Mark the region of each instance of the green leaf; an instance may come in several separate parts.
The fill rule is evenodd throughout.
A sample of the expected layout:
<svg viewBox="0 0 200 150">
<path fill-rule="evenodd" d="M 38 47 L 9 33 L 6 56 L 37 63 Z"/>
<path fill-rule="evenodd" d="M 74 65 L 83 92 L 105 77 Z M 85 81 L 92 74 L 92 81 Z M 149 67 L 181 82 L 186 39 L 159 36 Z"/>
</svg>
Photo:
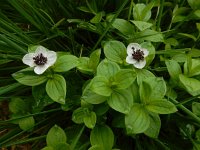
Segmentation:
<svg viewBox="0 0 200 150">
<path fill-rule="evenodd" d="M 94 112 L 90 112 L 90 113 L 86 115 L 83 119 L 84 123 L 86 126 L 86 127 L 91 128 L 91 129 L 95 127 L 97 116 L 96 118 L 96 113 Z"/>
<path fill-rule="evenodd" d="M 69 144 L 67 143 L 60 143 L 55 145 L 53 150 L 71 150 L 71 148 Z"/>
<path fill-rule="evenodd" d="M 136 134 L 145 132 L 149 127 L 150 123 L 150 117 L 147 111 L 142 105 L 135 103 L 132 107 L 128 114 L 126 115 L 125 116 L 125 121 L 126 129 L 128 134 Z"/>
<path fill-rule="evenodd" d="M 133 20 L 135 21 L 130 21 L 134 23 L 137 28 L 141 31 L 143 31 L 147 29 L 148 29 L 154 25 L 151 23 L 150 23 L 143 21 L 139 21 Z"/>
<path fill-rule="evenodd" d="M 164 37 L 163 36 L 161 32 L 160 34 L 160 32 L 148 29 L 145 30 L 137 33 L 136 32 L 134 39 L 138 39 L 143 40 L 154 42 L 163 42 L 164 41 Z"/>
<path fill-rule="evenodd" d="M 93 71 L 96 71 L 96 69 L 99 63 L 101 52 L 101 50 L 99 49 L 94 51 L 90 54 L 90 55 L 88 67 L 91 69 L 93 69 Z"/>
<path fill-rule="evenodd" d="M 78 124 L 80 124 L 84 122 L 84 117 L 86 117 L 90 112 L 88 108 L 80 107 L 78 108 L 77 109 L 73 111 L 72 117 L 72 121 L 73 121 Z"/>
<path fill-rule="evenodd" d="M 154 113 L 149 113 L 150 119 L 150 123 L 149 128 L 143 133 L 146 135 L 152 138 L 158 138 L 159 133 L 161 126 L 161 121 L 159 115 Z"/>
<path fill-rule="evenodd" d="M 105 43 L 104 48 L 104 52 L 106 57 L 110 60 L 120 64 L 123 64 L 124 60 L 125 60 L 127 55 L 126 53 L 126 49 L 125 45 L 121 42 L 117 41 L 109 41 Z"/>
<path fill-rule="evenodd" d="M 129 21 L 122 19 L 117 18 L 116 20 L 115 18 L 115 20 L 112 25 L 112 26 L 118 30 L 123 34 L 127 36 L 133 36 L 135 33 L 135 28 L 134 27 Z"/>
<path fill-rule="evenodd" d="M 152 88 L 149 83 L 145 82 L 141 82 L 143 83 L 139 86 L 139 92 L 141 101 L 145 104 L 146 103 L 150 101 L 151 94 L 152 92 Z"/>
<path fill-rule="evenodd" d="M 200 18 L 200 10 L 198 9 L 199 10 L 195 10 L 194 13 L 195 18 L 198 19 Z M 198 39 L 194 36 L 190 34 L 190 36 L 188 37 L 190 37 L 195 41 Z"/>
<path fill-rule="evenodd" d="M 193 102 L 192 105 L 192 111 L 195 115 L 200 116 L 200 103 L 198 102 Z"/>
<path fill-rule="evenodd" d="M 87 150 L 103 150 L 104 148 L 102 146 L 98 145 L 94 145 Z"/>
<path fill-rule="evenodd" d="M 139 88 L 139 87 L 136 81 L 134 81 L 134 83 L 128 88 L 127 89 L 128 92 L 131 93 L 133 100 L 133 102 L 138 103 L 140 102 Z"/>
<path fill-rule="evenodd" d="M 35 86 L 43 83 L 46 82 L 48 78 L 44 75 L 38 75 L 34 73 L 32 68 L 27 68 L 22 70 L 21 70 L 13 74 L 12 73 L 12 77 L 20 83 L 28 86 Z"/>
<path fill-rule="evenodd" d="M 139 86 L 143 81 L 144 80 L 147 78 L 151 77 L 155 77 L 155 75 L 151 72 L 145 69 L 140 69 L 136 70 L 137 72 L 137 82 Z"/>
<path fill-rule="evenodd" d="M 192 78 L 189 78 L 184 75 L 180 74 L 179 77 L 181 83 L 184 88 L 187 92 L 193 96 L 196 96 L 200 94 L 200 81 L 196 79 Z"/>
<path fill-rule="evenodd" d="M 97 116 L 101 116 L 105 114 L 109 109 L 109 105 L 108 107 L 107 103 L 103 103 L 98 105 L 92 105 L 94 106 L 93 109 Z"/>
<path fill-rule="evenodd" d="M 167 45 L 169 45 L 172 46 L 170 45 L 174 46 L 178 46 L 179 44 L 179 42 L 174 38 L 167 38 L 169 39 L 165 39 L 164 43 Z M 168 49 L 166 47 L 165 45 L 165 49 Z M 168 48 L 171 49 L 171 48 L 172 47 Z"/>
<path fill-rule="evenodd" d="M 90 137 L 90 141 L 92 146 L 98 145 L 101 146 L 103 146 L 101 147 L 105 150 L 111 150 L 113 146 L 114 142 L 114 135 L 112 131 L 108 126 L 104 125 L 105 126 L 101 125 L 97 125 L 99 126 L 95 126 L 91 132 Z"/>
<path fill-rule="evenodd" d="M 39 112 L 45 107 L 48 105 L 53 103 L 54 101 L 47 95 L 46 90 L 45 88 L 46 84 L 40 84 L 42 85 L 34 86 L 32 88 L 32 94 L 34 98 L 34 103 L 32 104 L 33 112 Z"/>
<path fill-rule="evenodd" d="M 53 70 L 56 72 L 65 72 L 70 70 L 76 67 L 78 63 L 78 58 L 76 56 L 70 55 L 63 55 L 59 57 L 53 67 Z"/>
<path fill-rule="evenodd" d="M 88 7 L 85 6 L 81 6 L 76 8 L 84 12 L 88 13 L 92 13 Z"/>
<path fill-rule="evenodd" d="M 141 42 L 141 47 L 146 49 L 150 52 L 149 53 L 148 57 L 144 58 L 146 59 L 146 65 L 145 66 L 151 65 L 149 64 L 154 60 L 155 56 L 155 49 L 151 42 L 143 42 L 142 44 Z"/>
<path fill-rule="evenodd" d="M 63 104 L 65 104 L 66 88 L 66 82 L 63 76 L 57 74 L 53 74 L 55 75 L 50 79 L 47 82 L 46 87 L 46 91 L 49 97 L 56 102 Z"/>
<path fill-rule="evenodd" d="M 200 8 L 200 1 L 198 0 L 187 0 L 191 8 L 195 10 Z"/>
<path fill-rule="evenodd" d="M 198 129 L 195 134 L 196 134 L 196 138 L 199 142 L 200 140 L 200 129 Z"/>
<path fill-rule="evenodd" d="M 185 60 L 184 67 L 184 74 L 189 76 L 191 68 L 192 68 L 192 59 L 190 55 L 187 55 Z"/>
<path fill-rule="evenodd" d="M 114 75 L 112 79 L 111 77 L 111 82 L 113 90 L 114 89 L 123 89 L 127 88 L 134 82 L 136 78 L 136 74 L 133 70 L 129 69 L 122 69 Z"/>
<path fill-rule="evenodd" d="M 174 104 L 169 101 L 168 101 L 165 99 L 160 99 L 158 100 L 152 100 L 147 104 L 145 106 L 146 109 L 152 112 L 160 114 L 168 114 L 173 113 L 177 111 L 177 109 Z"/>
<path fill-rule="evenodd" d="M 90 84 L 88 84 L 85 88 L 82 95 L 81 99 L 82 99 L 91 104 L 98 104 L 102 103 L 108 99 L 106 98 L 108 97 L 97 94 L 90 89 Z"/>
<path fill-rule="evenodd" d="M 49 146 L 47 146 L 41 149 L 42 150 L 54 150 L 54 148 Z"/>
<path fill-rule="evenodd" d="M 85 74 L 93 74 L 94 70 L 93 69 L 89 67 L 89 64 L 90 58 L 86 57 L 80 57 L 78 60 L 77 69 L 81 72 Z"/>
<path fill-rule="evenodd" d="M 34 53 L 39 46 L 42 46 L 40 45 L 29 45 L 28 48 L 28 52 L 30 53 Z"/>
<path fill-rule="evenodd" d="M 112 92 L 112 88 L 111 90 L 109 83 L 110 84 L 108 80 L 107 81 L 106 77 L 102 76 L 97 76 L 93 78 L 91 82 L 91 90 L 97 94 L 104 96 L 110 96 Z"/>
<path fill-rule="evenodd" d="M 196 57 L 196 58 L 199 58 L 200 57 L 200 50 L 199 49 L 193 48 L 188 53 L 192 58 L 195 58 Z M 200 26 L 200 23 L 199 23 L 199 26 Z M 200 27 L 199 28 L 200 28 Z M 199 29 L 200 30 L 200 29 Z M 200 32 L 200 31 L 199 32 Z M 186 54 L 185 55 L 186 55 Z"/>
<path fill-rule="evenodd" d="M 97 70 L 97 75 L 100 76 L 104 76 L 108 79 L 116 74 L 120 69 L 119 65 L 117 63 L 109 61 L 106 59 L 104 60 L 98 65 Z"/>
<path fill-rule="evenodd" d="M 127 114 L 130 110 L 133 104 L 133 100 L 132 95 L 129 91 L 125 90 L 117 90 L 119 91 L 114 91 L 108 99 L 108 101 L 107 101 L 109 106 L 115 110 L 122 113 Z"/>
<path fill-rule="evenodd" d="M 102 11 L 103 12 L 99 12 L 89 21 L 92 23 L 99 23 L 100 22 L 102 18 L 105 13 Z"/>
<path fill-rule="evenodd" d="M 164 97 L 166 93 L 167 89 L 166 84 L 164 79 L 159 77 L 150 77 L 144 80 L 144 81 L 150 84 L 151 88 L 153 89 L 151 93 L 150 99 L 159 99 Z"/>
<path fill-rule="evenodd" d="M 179 36 L 184 36 L 182 37 L 193 39 L 195 41 L 197 41 L 197 39 L 194 35 L 185 33 L 178 33 Z"/>
<path fill-rule="evenodd" d="M 148 21 L 151 17 L 151 10 L 144 9 L 147 7 L 146 5 L 142 3 L 140 3 L 136 4 L 133 8 L 133 14 L 134 20 L 139 21 Z"/>
<path fill-rule="evenodd" d="M 167 85 L 167 89 L 166 96 L 171 99 L 177 99 L 177 94 L 179 93 L 175 93 L 177 92 L 170 86 L 169 85 L 168 83 Z"/>
<path fill-rule="evenodd" d="M 19 113 L 24 114 L 22 113 L 28 112 L 29 106 L 28 108 L 25 102 L 25 101 L 20 98 L 12 98 L 10 102 L 9 103 L 9 110 L 13 113 Z"/>
<path fill-rule="evenodd" d="M 32 115 L 31 117 L 29 117 L 23 118 L 18 120 L 19 126 L 22 130 L 26 131 L 30 130 L 34 127 L 35 123 L 35 121 Z"/>
<path fill-rule="evenodd" d="M 189 69 L 188 66 L 188 62 L 186 61 L 184 65 L 184 73 L 188 75 L 190 77 L 198 75 L 200 75 L 200 59 L 191 59 L 191 60 L 190 64 L 191 62 Z"/>
<path fill-rule="evenodd" d="M 179 74 L 183 73 L 182 72 L 181 68 L 177 61 L 173 60 L 169 60 L 165 61 L 165 63 L 166 65 L 171 78 L 177 82 L 179 81 Z"/>
<path fill-rule="evenodd" d="M 55 149 L 57 144 L 64 143 L 66 143 L 67 139 L 67 137 L 63 129 L 56 125 L 55 125 L 48 131 L 46 139 L 47 145 L 48 146 L 50 146 L 54 148 Z"/>
</svg>

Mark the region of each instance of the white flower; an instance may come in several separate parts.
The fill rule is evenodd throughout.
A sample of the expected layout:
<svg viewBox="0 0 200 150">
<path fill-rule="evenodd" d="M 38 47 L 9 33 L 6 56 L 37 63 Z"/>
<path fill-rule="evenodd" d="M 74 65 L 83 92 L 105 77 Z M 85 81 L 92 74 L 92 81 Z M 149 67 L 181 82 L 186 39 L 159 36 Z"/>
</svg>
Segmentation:
<svg viewBox="0 0 200 150">
<path fill-rule="evenodd" d="M 149 53 L 149 51 L 147 49 L 143 48 L 137 43 L 130 43 L 127 47 L 127 52 L 128 56 L 126 58 L 126 62 L 130 64 L 133 64 L 134 66 L 135 67 L 141 69 L 146 65 L 146 62 L 145 57 L 147 57 Z"/>
<path fill-rule="evenodd" d="M 34 72 L 37 74 L 41 74 L 45 72 L 45 70 L 51 66 L 56 62 L 57 56 L 56 52 L 52 51 L 48 51 L 45 47 L 42 46 L 38 46 L 35 52 L 33 53 L 29 53 L 24 56 L 22 60 L 24 64 L 31 66 L 29 67 L 34 67 Z"/>
</svg>

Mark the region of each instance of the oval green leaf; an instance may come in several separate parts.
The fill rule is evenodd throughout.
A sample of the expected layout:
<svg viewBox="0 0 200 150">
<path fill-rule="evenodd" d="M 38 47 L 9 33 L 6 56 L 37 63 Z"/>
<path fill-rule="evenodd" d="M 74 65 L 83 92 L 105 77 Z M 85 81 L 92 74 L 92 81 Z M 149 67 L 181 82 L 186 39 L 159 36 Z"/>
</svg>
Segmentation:
<svg viewBox="0 0 200 150">
<path fill-rule="evenodd" d="M 109 83 L 110 84 L 108 80 L 107 81 L 106 77 L 102 76 L 97 76 L 93 78 L 91 82 L 91 90 L 97 94 L 104 96 L 110 96 L 112 92 L 112 88 L 111 90 Z"/>
<path fill-rule="evenodd" d="M 78 62 L 78 58 L 76 56 L 70 55 L 63 55 L 59 57 L 54 65 L 53 70 L 56 72 L 65 72 L 70 70 L 71 69 L 75 68 L 77 66 Z"/>
<path fill-rule="evenodd" d="M 132 107 L 128 114 L 126 115 L 125 116 L 125 121 L 126 129 L 128 134 L 136 134 L 145 132 L 149 127 L 150 123 L 150 117 L 147 111 L 142 105 L 135 103 Z"/>
<path fill-rule="evenodd" d="M 33 117 L 34 116 L 30 116 L 30 117 L 23 118 L 18 120 L 19 121 L 18 124 L 19 122 L 19 126 L 22 130 L 26 131 L 30 130 L 34 127 L 35 123 L 35 121 Z"/>
<path fill-rule="evenodd" d="M 120 69 L 119 65 L 117 63 L 109 61 L 106 59 L 105 59 L 98 65 L 97 70 L 97 75 L 100 76 L 104 76 L 108 79 L 116 74 Z"/>
<path fill-rule="evenodd" d="M 149 113 L 150 117 L 150 123 L 149 128 L 143 133 L 146 135 L 152 138 L 158 138 L 159 133 L 161 126 L 161 121 L 159 115 L 154 113 Z"/>
<path fill-rule="evenodd" d="M 145 106 L 146 109 L 152 112 L 160 114 L 168 114 L 173 113 L 177 111 L 177 109 L 174 104 L 169 101 L 168 101 L 165 99 L 162 99 L 158 100 L 153 100 L 151 101 L 146 105 Z"/>
<path fill-rule="evenodd" d="M 105 43 L 104 48 L 104 53 L 106 57 L 110 60 L 120 64 L 124 64 L 123 63 L 126 58 L 126 49 L 125 45 L 121 42 L 117 41 L 109 41 Z"/>
<path fill-rule="evenodd" d="M 112 79 L 111 77 L 111 84 L 113 85 L 111 85 L 113 89 L 125 89 L 129 87 L 135 80 L 136 78 L 136 74 L 133 70 L 129 69 L 122 69 L 116 73 L 113 77 Z"/>
<path fill-rule="evenodd" d="M 117 90 L 119 91 L 114 91 L 108 99 L 108 101 L 107 101 L 109 106 L 115 110 L 122 113 L 127 114 L 130 110 L 133 104 L 133 99 L 132 95 L 129 91 L 125 90 Z"/>
<path fill-rule="evenodd" d="M 84 123 L 86 126 L 86 127 L 91 128 L 91 129 L 95 127 L 97 116 L 96 118 L 96 113 L 94 112 L 90 112 L 90 113 L 86 115 L 83 119 Z"/>
<path fill-rule="evenodd" d="M 66 143 L 67 139 L 66 135 L 63 129 L 56 125 L 54 125 L 48 132 L 46 140 L 47 144 L 47 146 L 50 146 L 54 148 L 55 147 L 56 149 L 56 145 L 62 143 Z"/>
<path fill-rule="evenodd" d="M 47 76 L 46 76 L 42 74 L 43 75 L 38 75 L 34 73 L 32 68 L 28 68 L 21 70 L 13 74 L 12 73 L 12 77 L 20 83 L 24 85 L 31 86 L 35 86 L 43 83 L 47 81 L 48 77 L 47 79 Z"/>
<path fill-rule="evenodd" d="M 63 104 L 65 104 L 66 88 L 66 82 L 63 76 L 56 74 L 53 77 L 47 81 L 46 87 L 46 91 L 49 97 L 56 102 Z"/>
<path fill-rule="evenodd" d="M 90 89 L 90 84 L 88 84 L 85 88 L 82 95 L 81 99 L 82 99 L 91 104 L 98 104 L 102 103 L 108 99 L 106 98 L 108 97 L 97 94 Z"/>
<path fill-rule="evenodd" d="M 97 125 L 99 126 L 95 126 L 95 129 L 94 127 L 90 135 L 90 141 L 92 146 L 93 146 L 97 145 L 102 146 L 103 149 L 106 150 L 111 150 L 113 146 L 114 142 L 114 135 L 112 131 L 108 126 L 104 125 L 105 126 L 101 125 Z"/>
</svg>

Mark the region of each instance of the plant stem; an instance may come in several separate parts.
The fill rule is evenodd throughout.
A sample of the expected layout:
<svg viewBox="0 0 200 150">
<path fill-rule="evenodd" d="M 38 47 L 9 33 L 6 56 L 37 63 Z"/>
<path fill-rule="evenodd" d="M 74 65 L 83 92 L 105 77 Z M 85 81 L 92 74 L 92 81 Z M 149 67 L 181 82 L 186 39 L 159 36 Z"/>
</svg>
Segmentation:
<svg viewBox="0 0 200 150">
<path fill-rule="evenodd" d="M 2 95 L 15 89 L 21 86 L 21 84 L 19 83 L 15 83 L 2 87 L 0 87 L 0 95 Z"/>
<path fill-rule="evenodd" d="M 16 117 L 16 118 L 2 121 L 0 121 L 0 124 L 3 123 L 11 122 L 16 120 L 24 118 L 38 115 L 50 113 L 55 112 L 61 110 L 61 108 L 56 108 L 58 109 L 52 109 L 50 110 L 37 113 L 25 115 L 20 117 Z"/>
<path fill-rule="evenodd" d="M 197 122 L 200 124 L 200 118 L 197 116 L 192 112 L 184 106 L 174 99 L 170 99 L 172 98 L 169 99 L 179 108 L 192 118 Z"/>
<path fill-rule="evenodd" d="M 80 131 L 79 133 L 73 141 L 71 145 L 71 149 L 74 150 L 76 145 L 80 138 L 85 128 L 85 126 L 83 126 Z"/>
<path fill-rule="evenodd" d="M 160 0 L 160 5 L 158 18 L 157 23 L 156 30 L 159 31 L 161 20 L 163 12 L 164 4 L 164 0 Z"/>
<path fill-rule="evenodd" d="M 46 137 L 46 135 L 41 136 L 28 139 L 23 140 L 10 143 L 4 145 L 4 147 L 8 147 L 14 145 L 25 144 L 29 142 L 32 142 L 38 140 L 45 139 Z"/>
<path fill-rule="evenodd" d="M 97 47 L 103 38 L 106 34 L 110 28 L 115 19 L 116 19 L 122 10 L 125 6 L 129 0 L 125 0 L 123 4 L 121 6 L 117 11 L 116 13 L 109 24 L 107 26 L 105 30 L 102 34 L 93 48 L 92 51 L 94 51 Z"/>
</svg>

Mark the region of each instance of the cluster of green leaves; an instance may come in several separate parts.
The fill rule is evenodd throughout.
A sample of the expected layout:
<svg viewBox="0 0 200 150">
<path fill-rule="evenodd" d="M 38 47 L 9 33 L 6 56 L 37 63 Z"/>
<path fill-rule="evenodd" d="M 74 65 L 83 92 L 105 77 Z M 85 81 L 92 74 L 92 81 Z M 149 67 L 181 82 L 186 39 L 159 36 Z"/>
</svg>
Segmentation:
<svg viewBox="0 0 200 150">
<path fill-rule="evenodd" d="M 199 101 L 200 89 L 200 47 L 199 43 L 200 33 L 200 4 L 198 0 L 177 1 L 165 0 L 130 0 L 118 0 L 118 3 L 114 0 L 87 0 L 83 1 L 61 0 L 54 1 L 38 0 L 8 0 L 0 3 L 0 103 L 8 103 L 9 120 L 0 120 L 0 131 L 7 131 L 0 139 L 0 147 L 7 147 L 20 144 L 31 143 L 32 149 L 55 150 L 59 149 L 80 150 L 114 150 L 121 149 L 125 150 L 134 149 L 192 149 L 196 150 L 200 149 L 200 105 Z M 34 74 L 33 68 L 28 68 L 21 62 L 22 58 L 26 53 L 35 51 L 38 45 L 42 45 L 51 50 L 56 51 L 58 57 L 56 63 L 41 75 Z M 127 52 L 125 47 L 130 43 L 138 43 L 144 48 L 148 50 L 149 54 L 146 58 L 146 66 L 142 69 L 137 69 L 126 63 Z M 46 138 L 46 148 L 44 145 Z"/>
</svg>

